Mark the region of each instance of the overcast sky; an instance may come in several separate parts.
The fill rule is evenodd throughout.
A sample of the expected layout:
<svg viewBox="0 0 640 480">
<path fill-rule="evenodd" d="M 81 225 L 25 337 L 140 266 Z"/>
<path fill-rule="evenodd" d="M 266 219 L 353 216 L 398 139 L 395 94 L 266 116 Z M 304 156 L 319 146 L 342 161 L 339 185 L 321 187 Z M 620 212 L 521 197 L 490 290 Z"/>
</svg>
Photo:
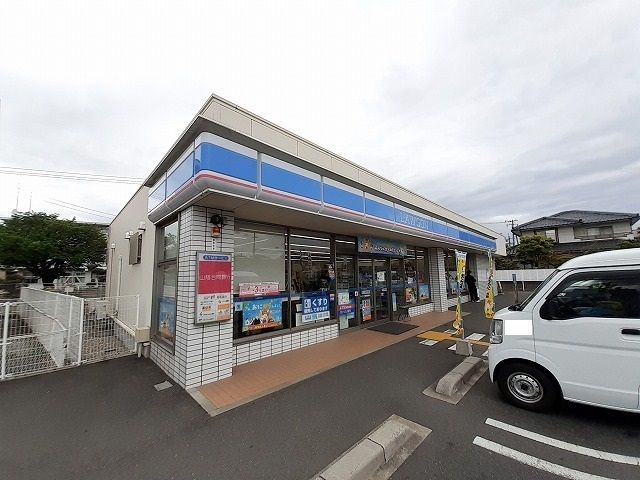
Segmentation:
<svg viewBox="0 0 640 480">
<path fill-rule="evenodd" d="M 212 92 L 479 222 L 526 221 L 568 209 L 638 212 L 640 208 L 640 3 L 636 1 L 452 2 L 303 1 L 165 2 L 108 1 L 42 2 L 0 0 L 0 165 L 145 178 Z M 20 188 L 19 210 L 34 209 L 97 222 L 110 219 L 55 206 L 62 201 L 107 213 L 117 213 L 136 190 L 136 186 L 0 175 L 0 216 L 11 214 Z M 504 232 L 499 222 L 487 226 Z"/>
</svg>

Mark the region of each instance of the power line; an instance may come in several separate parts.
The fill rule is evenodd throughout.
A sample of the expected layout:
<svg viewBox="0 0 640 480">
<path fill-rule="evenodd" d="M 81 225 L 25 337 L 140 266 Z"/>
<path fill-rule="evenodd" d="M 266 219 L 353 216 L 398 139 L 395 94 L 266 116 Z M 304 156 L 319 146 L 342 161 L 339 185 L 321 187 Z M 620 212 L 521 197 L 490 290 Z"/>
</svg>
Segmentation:
<svg viewBox="0 0 640 480">
<path fill-rule="evenodd" d="M 60 207 L 75 211 L 86 214 L 100 217 L 110 219 L 114 218 L 106 215 L 95 213 L 77 208 L 72 207 L 55 202 L 47 200 L 43 200 L 44 202 Z"/>
<path fill-rule="evenodd" d="M 49 200 L 76 207 L 87 210 L 93 212 L 107 215 L 111 217 L 115 217 L 115 214 L 85 207 L 81 205 L 78 205 L 68 202 L 53 198 L 50 198 Z"/>
<path fill-rule="evenodd" d="M 74 180 L 110 183 L 139 184 L 143 181 L 141 178 L 115 176 L 111 175 L 93 174 L 81 172 L 71 172 L 48 170 L 33 169 L 13 167 L 6 167 L 0 166 L 0 174 L 23 176 L 28 176 Z"/>
<path fill-rule="evenodd" d="M 37 169 L 22 167 L 0 166 L 0 168 L 5 169 L 36 172 L 40 172 L 62 174 L 80 175 L 94 177 L 103 177 L 120 178 L 124 178 L 134 180 L 140 180 L 136 177 L 125 177 L 112 175 L 102 174 L 97 174 L 85 172 L 74 172 L 53 170 L 41 169 Z"/>
</svg>

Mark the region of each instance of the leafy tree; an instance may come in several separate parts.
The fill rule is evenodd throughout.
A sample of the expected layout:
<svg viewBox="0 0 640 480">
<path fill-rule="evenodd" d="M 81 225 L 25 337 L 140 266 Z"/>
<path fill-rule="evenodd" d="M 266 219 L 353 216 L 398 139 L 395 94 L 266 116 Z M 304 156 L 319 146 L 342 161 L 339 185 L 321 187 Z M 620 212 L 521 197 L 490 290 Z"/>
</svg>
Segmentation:
<svg viewBox="0 0 640 480">
<path fill-rule="evenodd" d="M 640 248 L 640 239 L 633 239 L 629 240 L 625 240 L 620 242 L 617 247 L 618 249 L 639 248 Z"/>
<path fill-rule="evenodd" d="M 34 275 L 41 277 L 44 284 L 50 284 L 69 270 L 92 264 L 105 262 L 107 240 L 105 235 L 92 225 L 79 224 L 73 220 L 63 220 L 54 215 L 30 212 L 23 214 L 15 214 L 0 226 L 0 265 L 26 268 Z"/>
<path fill-rule="evenodd" d="M 520 243 L 516 248 L 518 258 L 521 263 L 531 265 L 536 268 L 550 263 L 553 256 L 553 240 L 542 236 L 534 235 L 534 236 L 521 237 Z"/>
</svg>

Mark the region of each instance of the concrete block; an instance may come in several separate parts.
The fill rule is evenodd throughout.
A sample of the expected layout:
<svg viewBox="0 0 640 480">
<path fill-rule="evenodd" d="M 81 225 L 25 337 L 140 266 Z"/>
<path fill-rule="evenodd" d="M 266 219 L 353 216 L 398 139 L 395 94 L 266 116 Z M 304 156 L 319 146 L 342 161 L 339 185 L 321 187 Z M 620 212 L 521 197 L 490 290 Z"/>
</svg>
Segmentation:
<svg viewBox="0 0 640 480">
<path fill-rule="evenodd" d="M 472 344 L 469 342 L 465 340 L 457 340 L 456 343 L 456 354 L 461 355 L 467 356 L 471 356 L 472 354 Z"/>
<path fill-rule="evenodd" d="M 382 446 L 385 454 L 385 461 L 389 461 L 402 446 L 406 443 L 412 432 L 406 425 L 395 421 L 386 421 L 367 438 Z"/>
<path fill-rule="evenodd" d="M 463 381 L 463 376 L 459 373 L 449 372 L 438 381 L 436 388 L 436 392 L 443 395 L 447 396 L 451 396 L 458 390 L 461 385 Z"/>
<path fill-rule="evenodd" d="M 436 388 L 436 393 L 447 396 L 450 396 L 460 390 L 464 383 L 470 379 L 484 364 L 482 359 L 474 357 L 468 357 L 451 371 L 441 378 L 438 382 Z"/>
<path fill-rule="evenodd" d="M 364 439 L 363 441 L 357 444 L 336 462 L 319 475 L 325 480 L 366 480 L 370 479 L 378 468 L 385 463 L 384 452 L 381 446 L 368 439 Z"/>
</svg>

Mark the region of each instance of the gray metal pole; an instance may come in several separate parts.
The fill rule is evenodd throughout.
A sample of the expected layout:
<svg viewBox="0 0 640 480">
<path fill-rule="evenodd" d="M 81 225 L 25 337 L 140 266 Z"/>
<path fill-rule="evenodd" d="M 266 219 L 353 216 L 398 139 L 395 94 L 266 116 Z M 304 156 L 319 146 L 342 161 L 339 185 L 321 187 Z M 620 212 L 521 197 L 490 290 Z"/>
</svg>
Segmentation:
<svg viewBox="0 0 640 480">
<path fill-rule="evenodd" d="M 2 339 L 2 351 L 1 358 L 0 375 L 0 379 L 4 380 L 6 373 L 6 357 L 7 351 L 8 329 L 9 324 L 10 302 L 5 303 L 4 314 L 3 332 Z"/>
</svg>

